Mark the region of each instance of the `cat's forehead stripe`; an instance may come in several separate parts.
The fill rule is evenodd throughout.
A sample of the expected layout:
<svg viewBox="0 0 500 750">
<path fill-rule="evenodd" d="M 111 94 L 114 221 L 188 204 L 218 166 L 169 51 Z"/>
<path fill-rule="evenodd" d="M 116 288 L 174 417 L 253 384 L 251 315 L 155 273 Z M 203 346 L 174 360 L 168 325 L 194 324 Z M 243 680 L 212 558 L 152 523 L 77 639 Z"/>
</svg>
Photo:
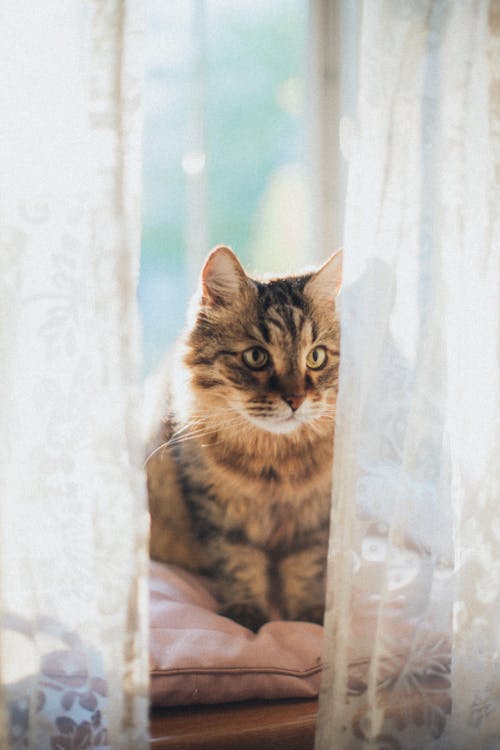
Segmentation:
<svg viewBox="0 0 500 750">
<path fill-rule="evenodd" d="M 256 282 L 259 300 L 262 305 L 266 309 L 274 305 L 290 305 L 301 308 L 305 307 L 305 300 L 303 292 L 306 282 L 310 277 L 309 275 L 294 278 L 273 280 L 266 283 Z"/>
<path fill-rule="evenodd" d="M 279 311 L 284 321 L 287 330 L 289 334 L 290 338 L 294 339 L 297 334 L 297 320 L 296 309 L 288 305 L 283 305 L 279 307 Z"/>
<path fill-rule="evenodd" d="M 304 311 L 294 306 L 288 305 L 276 305 L 269 309 L 265 319 L 266 331 L 269 337 L 266 341 L 276 344 L 286 344 L 288 348 L 303 338 L 303 330 L 308 318 L 304 315 Z"/>
<path fill-rule="evenodd" d="M 263 338 L 266 343 L 270 343 L 271 337 L 270 331 L 266 321 L 261 317 L 258 322 L 258 327 L 259 331 Z"/>
</svg>

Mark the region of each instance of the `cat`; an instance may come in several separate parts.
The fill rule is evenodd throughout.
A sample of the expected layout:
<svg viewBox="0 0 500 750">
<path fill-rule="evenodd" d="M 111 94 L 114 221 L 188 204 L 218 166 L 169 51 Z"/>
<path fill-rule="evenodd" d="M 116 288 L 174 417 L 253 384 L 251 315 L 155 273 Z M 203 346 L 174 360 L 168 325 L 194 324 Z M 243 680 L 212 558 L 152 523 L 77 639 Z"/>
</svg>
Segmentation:
<svg viewBox="0 0 500 750">
<path fill-rule="evenodd" d="M 151 558 L 179 565 L 189 570 L 210 574 L 215 580 L 222 613 L 256 632 L 271 617 L 272 603 L 278 603 L 282 619 L 322 622 L 324 609 L 324 583 L 328 541 L 335 410 L 338 383 L 340 332 L 335 301 L 341 285 L 341 252 L 336 253 L 316 272 L 263 281 L 248 277 L 232 249 L 220 245 L 211 252 L 202 269 L 200 290 L 172 372 L 164 388 L 160 424 L 148 446 L 147 472 L 151 522 Z"/>
</svg>

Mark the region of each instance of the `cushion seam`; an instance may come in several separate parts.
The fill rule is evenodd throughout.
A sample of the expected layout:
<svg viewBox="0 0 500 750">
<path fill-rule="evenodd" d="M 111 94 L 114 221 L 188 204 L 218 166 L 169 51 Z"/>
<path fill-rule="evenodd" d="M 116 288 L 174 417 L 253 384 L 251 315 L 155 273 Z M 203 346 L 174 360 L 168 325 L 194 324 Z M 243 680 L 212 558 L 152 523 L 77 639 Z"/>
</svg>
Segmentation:
<svg viewBox="0 0 500 750">
<path fill-rule="evenodd" d="M 172 675 L 196 674 L 271 674 L 292 676 L 301 678 L 311 676 L 322 671 L 325 665 L 321 664 L 304 670 L 295 670 L 282 668 L 264 667 L 242 667 L 238 666 L 232 667 L 188 667 L 166 668 L 154 668 L 150 670 L 152 676 L 159 675 L 167 676 Z"/>
</svg>

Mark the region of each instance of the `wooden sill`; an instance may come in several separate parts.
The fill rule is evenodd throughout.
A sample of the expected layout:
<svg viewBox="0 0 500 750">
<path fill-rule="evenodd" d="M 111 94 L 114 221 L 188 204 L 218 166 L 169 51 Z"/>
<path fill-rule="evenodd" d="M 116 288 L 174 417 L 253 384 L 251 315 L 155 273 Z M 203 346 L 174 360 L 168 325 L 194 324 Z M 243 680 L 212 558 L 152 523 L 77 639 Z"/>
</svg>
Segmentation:
<svg viewBox="0 0 500 750">
<path fill-rule="evenodd" d="M 150 750 L 257 750 L 313 750 L 314 736 L 319 701 L 315 699 L 299 700 L 257 701 L 210 706 L 193 706 L 152 710 Z"/>
</svg>

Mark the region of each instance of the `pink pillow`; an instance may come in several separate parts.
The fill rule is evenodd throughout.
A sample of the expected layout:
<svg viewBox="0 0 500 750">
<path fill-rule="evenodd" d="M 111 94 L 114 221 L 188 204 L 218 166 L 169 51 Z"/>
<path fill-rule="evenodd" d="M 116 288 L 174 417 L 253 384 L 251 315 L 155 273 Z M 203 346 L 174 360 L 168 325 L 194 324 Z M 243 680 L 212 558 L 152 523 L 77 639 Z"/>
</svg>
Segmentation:
<svg viewBox="0 0 500 750">
<path fill-rule="evenodd" d="M 322 627 L 313 623 L 273 621 L 266 624 L 256 634 L 231 620 L 217 614 L 218 603 L 210 592 L 207 581 L 175 567 L 152 561 L 150 573 L 150 625 L 151 703 L 157 706 L 216 703 L 254 699 L 270 699 L 300 697 L 314 697 L 318 695 L 322 668 Z"/>
</svg>

